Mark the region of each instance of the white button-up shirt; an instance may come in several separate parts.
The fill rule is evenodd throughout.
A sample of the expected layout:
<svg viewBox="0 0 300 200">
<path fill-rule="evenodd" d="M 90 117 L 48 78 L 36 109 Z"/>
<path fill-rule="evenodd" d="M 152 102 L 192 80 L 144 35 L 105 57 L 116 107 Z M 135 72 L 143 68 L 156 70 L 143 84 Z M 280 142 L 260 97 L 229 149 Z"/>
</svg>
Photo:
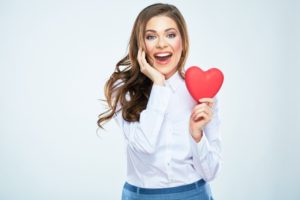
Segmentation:
<svg viewBox="0 0 300 200">
<path fill-rule="evenodd" d="M 180 76 L 178 71 L 166 81 L 165 87 L 153 84 L 146 109 L 141 112 L 139 122 L 128 122 L 123 119 L 121 112 L 115 114 L 114 118 L 123 131 L 126 144 L 127 156 L 127 182 L 138 187 L 151 188 L 155 188 L 172 187 L 192 183 L 202 178 L 207 181 L 214 179 L 220 167 L 221 157 L 220 158 L 221 146 L 220 129 L 219 131 L 220 121 L 218 111 L 218 104 L 217 97 L 214 97 L 213 118 L 204 128 L 204 134 L 199 143 L 196 143 L 189 132 L 189 121 L 192 109 L 197 103 L 190 95 L 187 89 L 184 81 Z"/>
</svg>

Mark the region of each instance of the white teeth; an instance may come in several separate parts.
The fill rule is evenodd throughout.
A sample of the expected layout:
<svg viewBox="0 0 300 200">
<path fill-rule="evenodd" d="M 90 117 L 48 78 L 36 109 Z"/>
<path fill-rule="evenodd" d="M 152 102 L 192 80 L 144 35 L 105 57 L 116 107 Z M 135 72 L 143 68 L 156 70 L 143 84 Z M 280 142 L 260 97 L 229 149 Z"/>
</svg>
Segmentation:
<svg viewBox="0 0 300 200">
<path fill-rule="evenodd" d="M 158 57 L 163 57 L 171 55 L 170 53 L 161 53 L 159 54 L 154 55 Z"/>
</svg>

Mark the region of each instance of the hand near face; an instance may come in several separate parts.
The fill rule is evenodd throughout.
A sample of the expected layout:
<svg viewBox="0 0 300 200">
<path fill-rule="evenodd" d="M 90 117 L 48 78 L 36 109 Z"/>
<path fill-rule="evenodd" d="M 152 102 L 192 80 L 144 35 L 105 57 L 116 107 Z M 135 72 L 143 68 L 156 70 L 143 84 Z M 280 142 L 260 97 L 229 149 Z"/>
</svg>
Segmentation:
<svg viewBox="0 0 300 200">
<path fill-rule="evenodd" d="M 163 74 L 162 74 L 148 63 L 146 59 L 146 52 L 141 49 L 139 49 L 137 57 L 137 59 L 139 63 L 141 72 L 144 74 L 153 81 L 154 84 L 160 85 L 164 85 L 165 78 Z"/>
<path fill-rule="evenodd" d="M 200 141 L 202 137 L 203 131 L 204 126 L 211 121 L 213 115 L 213 111 L 214 100 L 211 98 L 203 98 L 199 100 L 200 104 L 197 104 L 193 109 L 190 118 L 189 129 L 190 127 L 190 132 L 195 141 L 198 142 Z"/>
</svg>

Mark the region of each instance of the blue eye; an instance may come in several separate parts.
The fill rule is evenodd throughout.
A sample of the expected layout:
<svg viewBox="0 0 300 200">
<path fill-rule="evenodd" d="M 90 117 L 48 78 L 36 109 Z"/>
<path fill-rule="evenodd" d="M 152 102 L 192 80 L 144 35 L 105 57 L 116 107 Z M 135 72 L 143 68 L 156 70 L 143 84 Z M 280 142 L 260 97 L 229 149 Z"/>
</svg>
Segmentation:
<svg viewBox="0 0 300 200">
<path fill-rule="evenodd" d="M 177 36 L 175 35 L 177 34 L 172 33 L 168 34 L 167 38 L 168 37 L 169 38 L 175 38 Z"/>
<path fill-rule="evenodd" d="M 156 38 L 156 37 L 152 35 L 149 35 L 147 36 L 146 37 L 147 40 L 152 40 Z"/>
</svg>

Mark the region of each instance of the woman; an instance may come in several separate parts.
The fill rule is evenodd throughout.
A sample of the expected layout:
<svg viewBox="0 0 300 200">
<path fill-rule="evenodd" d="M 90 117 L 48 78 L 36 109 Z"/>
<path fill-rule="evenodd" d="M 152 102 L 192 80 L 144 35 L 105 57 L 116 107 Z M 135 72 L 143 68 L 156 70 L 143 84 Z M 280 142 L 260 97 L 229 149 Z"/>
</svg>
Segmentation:
<svg viewBox="0 0 300 200">
<path fill-rule="evenodd" d="M 220 160 L 221 142 L 219 130 L 220 121 L 218 115 L 217 98 L 203 98 L 196 103 L 188 93 L 184 81 L 184 66 L 187 58 L 189 44 L 186 24 L 182 15 L 175 6 L 167 4 L 153 4 L 142 10 L 135 21 L 130 38 L 128 55 L 118 62 L 115 71 L 105 85 L 105 94 L 110 109 L 99 115 L 98 124 L 101 128 L 105 121 L 114 118 L 123 131 L 127 147 L 127 180 L 123 187 L 122 200 L 167 199 L 182 199 L 186 200 L 193 199 L 213 199 L 208 181 L 214 179 L 220 167 Z"/>
</svg>

